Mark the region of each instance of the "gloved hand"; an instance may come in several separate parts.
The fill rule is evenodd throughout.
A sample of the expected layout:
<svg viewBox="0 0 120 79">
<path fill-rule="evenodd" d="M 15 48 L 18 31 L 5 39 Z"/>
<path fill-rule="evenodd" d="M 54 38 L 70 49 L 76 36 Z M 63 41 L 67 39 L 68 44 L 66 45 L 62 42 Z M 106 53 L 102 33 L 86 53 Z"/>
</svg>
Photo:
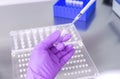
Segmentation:
<svg viewBox="0 0 120 79">
<path fill-rule="evenodd" d="M 74 53 L 74 50 L 72 45 L 67 45 L 65 46 L 63 42 L 64 42 L 70 39 L 71 37 L 71 35 L 69 34 L 67 34 L 61 37 L 61 34 L 59 30 L 58 30 L 49 36 L 39 44 L 35 47 L 31 54 L 30 59 L 28 66 L 27 74 L 26 79 L 54 79 L 57 74 L 65 64 L 71 57 Z"/>
</svg>

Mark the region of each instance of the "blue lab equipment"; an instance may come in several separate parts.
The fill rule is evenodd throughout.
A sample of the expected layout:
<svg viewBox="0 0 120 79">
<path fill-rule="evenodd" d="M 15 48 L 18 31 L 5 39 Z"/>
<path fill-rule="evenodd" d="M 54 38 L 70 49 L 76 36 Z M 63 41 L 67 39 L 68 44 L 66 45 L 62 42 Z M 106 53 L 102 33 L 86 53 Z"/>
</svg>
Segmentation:
<svg viewBox="0 0 120 79">
<path fill-rule="evenodd" d="M 113 0 L 113 10 L 120 18 L 120 0 Z"/>
<path fill-rule="evenodd" d="M 119 4 L 120 4 L 120 0 L 116 0 Z"/>
<path fill-rule="evenodd" d="M 54 16 L 66 18 L 74 19 L 75 18 L 78 13 L 79 15 L 79 13 L 87 4 L 90 0 L 80 0 L 78 1 L 83 1 L 83 5 L 81 6 L 80 6 L 66 5 L 65 0 L 57 0 L 59 1 L 55 3 L 54 6 Z M 96 2 L 96 0 L 88 9 L 81 17 L 81 18 L 78 19 L 81 21 L 87 21 L 94 11 L 95 10 Z"/>
</svg>

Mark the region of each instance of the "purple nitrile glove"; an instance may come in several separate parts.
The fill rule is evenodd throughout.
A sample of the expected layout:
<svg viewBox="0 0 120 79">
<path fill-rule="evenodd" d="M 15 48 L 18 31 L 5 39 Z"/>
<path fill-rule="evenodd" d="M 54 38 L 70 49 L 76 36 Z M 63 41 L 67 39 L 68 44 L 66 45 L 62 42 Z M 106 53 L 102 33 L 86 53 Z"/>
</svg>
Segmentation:
<svg viewBox="0 0 120 79">
<path fill-rule="evenodd" d="M 58 73 L 65 64 L 71 57 L 74 53 L 74 50 L 72 45 L 67 45 L 65 46 L 63 42 L 68 41 L 71 37 L 71 35 L 69 34 L 67 34 L 63 36 L 61 36 L 61 34 L 59 30 L 58 30 L 49 36 L 39 44 L 35 47 L 31 54 L 30 59 L 28 66 L 27 75 L 26 74 L 26 79 L 54 79 Z"/>
</svg>

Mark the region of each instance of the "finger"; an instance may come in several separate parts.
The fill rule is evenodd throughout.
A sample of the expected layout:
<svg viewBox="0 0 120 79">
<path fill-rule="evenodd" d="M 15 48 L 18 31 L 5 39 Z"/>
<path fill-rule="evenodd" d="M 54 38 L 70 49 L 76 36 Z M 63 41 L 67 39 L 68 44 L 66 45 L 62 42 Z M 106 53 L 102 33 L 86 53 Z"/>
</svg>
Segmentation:
<svg viewBox="0 0 120 79">
<path fill-rule="evenodd" d="M 53 46 L 49 49 L 55 54 L 56 54 L 60 51 L 62 51 L 65 47 L 64 43 L 58 43 L 57 46 Z"/>
<path fill-rule="evenodd" d="M 56 47 L 56 49 L 60 51 L 64 49 L 65 47 L 64 43 L 58 43 Z"/>
<path fill-rule="evenodd" d="M 66 35 L 62 36 L 62 40 L 60 41 L 65 42 L 67 41 L 72 37 L 71 34 L 64 34 Z"/>
<path fill-rule="evenodd" d="M 58 40 L 56 44 L 53 45 L 57 47 L 55 48 L 60 51 L 64 49 L 65 48 L 65 44 L 63 42 L 67 41 L 71 38 L 71 34 L 65 34 L 64 36 L 60 37 L 59 42 Z M 60 40 L 61 40 L 61 41 L 60 42 Z"/>
<path fill-rule="evenodd" d="M 59 39 L 60 35 L 60 31 L 58 30 L 56 31 L 46 38 L 42 41 L 42 43 L 45 48 L 49 48 L 49 47 L 53 46 L 54 43 Z"/>
<path fill-rule="evenodd" d="M 60 37 L 56 42 L 56 44 L 62 42 L 66 42 L 67 41 L 72 37 L 71 34 L 67 34 L 60 36 Z"/>
<path fill-rule="evenodd" d="M 70 51 L 74 48 L 73 47 L 72 45 L 67 45 L 63 51 L 60 51 L 56 54 L 59 59 L 60 57 L 60 59 L 64 56 Z"/>
<path fill-rule="evenodd" d="M 62 57 L 60 61 L 61 65 L 67 64 L 66 63 L 73 55 L 75 51 L 73 48 L 70 52 L 69 50 L 69 53 Z"/>
</svg>

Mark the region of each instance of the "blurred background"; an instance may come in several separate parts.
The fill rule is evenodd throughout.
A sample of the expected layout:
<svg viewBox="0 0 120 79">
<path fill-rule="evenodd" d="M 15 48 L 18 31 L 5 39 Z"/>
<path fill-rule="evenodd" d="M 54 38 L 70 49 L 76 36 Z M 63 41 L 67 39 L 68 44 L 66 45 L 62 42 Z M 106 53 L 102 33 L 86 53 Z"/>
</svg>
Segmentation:
<svg viewBox="0 0 120 79">
<path fill-rule="evenodd" d="M 120 56 L 120 0 L 97 0 L 96 4 L 96 8 L 89 19 L 86 20 L 88 21 L 79 21 L 76 23 L 76 27 L 79 32 L 88 51 L 93 60 L 99 71 L 101 73 L 112 71 L 120 70 L 120 62 L 119 64 Z M 13 79 L 12 76 L 12 69 L 11 50 L 12 47 L 10 37 L 9 35 L 10 31 L 15 30 L 26 29 L 31 28 L 44 26 L 48 26 L 72 22 L 73 19 L 68 18 L 58 17 L 54 16 L 54 10 L 53 6 L 57 0 L 23 0 L 25 1 L 19 0 L 21 1 L 15 0 L 0 0 L 0 46 L 0 79 Z"/>
</svg>

